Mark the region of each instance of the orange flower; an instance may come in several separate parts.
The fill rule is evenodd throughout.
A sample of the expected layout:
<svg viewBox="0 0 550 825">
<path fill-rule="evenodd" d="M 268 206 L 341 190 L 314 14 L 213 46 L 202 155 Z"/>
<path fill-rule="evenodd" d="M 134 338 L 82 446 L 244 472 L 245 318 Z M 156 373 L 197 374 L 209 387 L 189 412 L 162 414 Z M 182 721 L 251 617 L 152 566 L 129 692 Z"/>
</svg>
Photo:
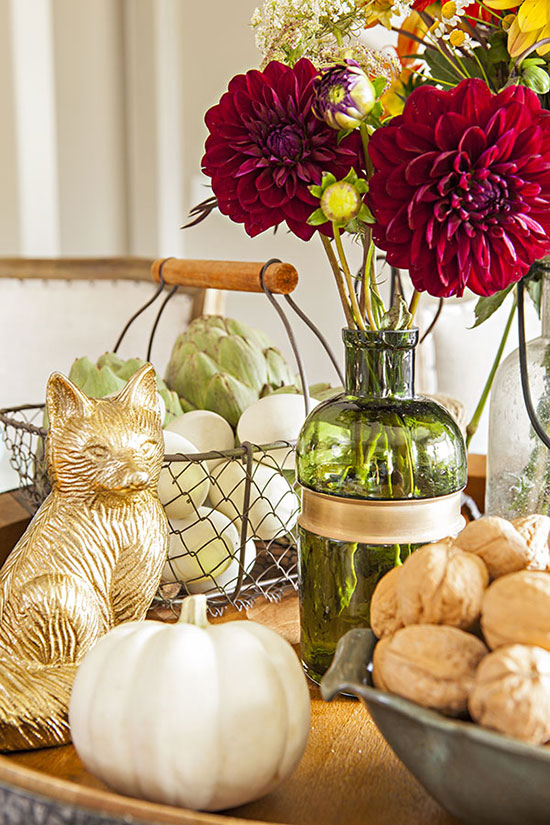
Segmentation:
<svg viewBox="0 0 550 825">
<path fill-rule="evenodd" d="M 400 60 L 403 66 L 411 65 L 415 61 L 415 56 L 421 46 L 419 42 L 408 37 L 401 32 L 398 36 L 397 51 Z M 414 11 L 403 21 L 401 28 L 402 32 L 408 32 L 423 40 L 428 28 L 418 13 Z"/>
<path fill-rule="evenodd" d="M 410 68 L 403 68 L 399 76 L 393 79 L 391 86 L 383 93 L 380 99 L 384 113 L 384 117 L 392 117 L 402 114 L 406 99 L 410 95 L 414 88 L 414 81 L 416 74 L 415 69 L 419 67 L 419 63 L 417 65 Z"/>
</svg>

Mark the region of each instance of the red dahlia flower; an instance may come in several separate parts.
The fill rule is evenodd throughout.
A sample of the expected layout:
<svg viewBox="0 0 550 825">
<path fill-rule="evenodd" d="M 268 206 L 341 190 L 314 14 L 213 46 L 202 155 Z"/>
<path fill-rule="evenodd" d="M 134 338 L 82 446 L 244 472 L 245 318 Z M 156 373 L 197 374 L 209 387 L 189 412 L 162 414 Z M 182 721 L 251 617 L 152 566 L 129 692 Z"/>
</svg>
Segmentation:
<svg viewBox="0 0 550 825">
<path fill-rule="evenodd" d="M 309 240 L 317 229 L 331 235 L 330 223 L 315 227 L 307 224 L 307 219 L 318 205 L 318 200 L 309 191 L 309 186 L 320 184 L 323 171 L 330 172 L 338 179 L 344 178 L 352 167 L 360 174 L 363 166 L 360 137 L 353 133 L 338 145 L 337 132 L 315 117 L 312 110 L 314 91 L 313 81 L 319 72 L 309 60 L 303 58 L 292 68 L 276 61 L 270 62 L 263 72 L 254 70 L 233 78 L 219 103 L 207 112 L 205 121 L 210 133 L 207 139 L 202 165 L 204 173 L 210 177 L 220 211 L 236 222 L 243 223 L 248 234 L 254 236 L 285 221 L 292 232 L 304 240 Z"/>
<path fill-rule="evenodd" d="M 511 86 L 494 96 L 480 79 L 466 79 L 449 92 L 426 86 L 415 90 L 407 100 L 403 114 L 373 134 L 369 145 L 375 172 L 370 183 L 369 204 L 377 222 L 372 233 L 376 244 L 386 251 L 389 264 L 408 269 L 415 288 L 437 296 L 461 295 L 466 286 L 479 295 L 490 295 L 521 279 L 534 261 L 550 253 L 550 112 L 542 110 L 536 94 L 522 86 Z"/>
</svg>

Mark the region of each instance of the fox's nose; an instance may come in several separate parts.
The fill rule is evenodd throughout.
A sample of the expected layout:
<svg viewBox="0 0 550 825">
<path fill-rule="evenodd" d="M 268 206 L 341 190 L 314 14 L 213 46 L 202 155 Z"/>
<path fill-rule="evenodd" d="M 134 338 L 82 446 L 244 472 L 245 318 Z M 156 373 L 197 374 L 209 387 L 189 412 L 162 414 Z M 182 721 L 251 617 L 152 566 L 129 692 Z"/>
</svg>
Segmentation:
<svg viewBox="0 0 550 825">
<path fill-rule="evenodd" d="M 148 473 L 144 471 L 137 471 L 128 476 L 128 487 L 135 489 L 142 489 L 148 486 L 150 481 L 150 477 Z"/>
</svg>

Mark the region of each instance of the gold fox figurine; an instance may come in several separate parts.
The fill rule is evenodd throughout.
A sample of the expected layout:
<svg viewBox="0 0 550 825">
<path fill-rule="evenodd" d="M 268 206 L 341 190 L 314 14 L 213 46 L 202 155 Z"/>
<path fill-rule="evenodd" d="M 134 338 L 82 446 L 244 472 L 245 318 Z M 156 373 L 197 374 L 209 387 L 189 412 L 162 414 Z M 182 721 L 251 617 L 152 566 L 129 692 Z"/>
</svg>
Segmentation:
<svg viewBox="0 0 550 825">
<path fill-rule="evenodd" d="M 115 398 L 89 399 L 64 376 L 54 372 L 47 385 L 47 408 L 50 424 L 45 450 L 52 489 L 0 572 L 0 750 L 17 750 L 61 744 L 70 741 L 67 711 L 71 688 L 79 662 L 100 636 L 121 622 L 143 619 L 156 590 L 167 553 L 168 524 L 156 490 L 165 452 L 154 370 L 145 364 Z"/>
</svg>

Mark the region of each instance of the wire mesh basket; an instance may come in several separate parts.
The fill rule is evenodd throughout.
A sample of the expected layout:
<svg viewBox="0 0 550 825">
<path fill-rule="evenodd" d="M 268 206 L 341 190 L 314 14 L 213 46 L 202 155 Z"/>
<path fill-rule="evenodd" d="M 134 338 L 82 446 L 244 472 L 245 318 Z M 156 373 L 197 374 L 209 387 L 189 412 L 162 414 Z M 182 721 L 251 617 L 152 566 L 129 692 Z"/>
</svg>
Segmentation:
<svg viewBox="0 0 550 825">
<path fill-rule="evenodd" d="M 246 442 L 232 450 L 185 454 L 166 454 L 160 482 L 171 494 L 163 499 L 170 526 L 170 547 L 156 599 L 164 606 L 174 608 L 186 594 L 206 593 L 210 614 L 219 615 L 231 604 L 238 609 L 249 608 L 260 595 L 275 602 L 289 589 L 297 589 L 297 564 L 296 535 L 300 501 L 294 466 L 295 445 L 290 442 L 256 445 Z M 45 460 L 44 404 L 27 404 L 0 411 L 0 421 L 4 426 L 3 436 L 12 467 L 18 472 L 20 489 L 31 512 L 35 512 L 51 490 Z M 257 272 L 258 290 L 266 293 L 280 315 L 287 330 L 298 364 L 302 386 L 308 385 L 288 320 L 273 297 L 272 292 L 283 292 L 287 301 L 293 303 L 283 289 L 266 287 L 265 274 L 272 260 Z M 167 300 L 175 291 L 174 286 L 160 309 L 154 324 L 147 352 L 149 361 L 154 333 Z M 162 282 L 153 299 L 161 294 L 165 284 L 161 263 L 158 280 Z M 115 352 L 129 324 L 152 302 L 148 302 L 127 324 L 115 347 Z M 304 399 L 307 413 L 308 398 Z"/>
<path fill-rule="evenodd" d="M 166 455 L 162 473 L 172 492 L 165 507 L 170 525 L 170 548 L 156 600 L 166 606 L 173 607 L 187 594 L 206 593 L 210 612 L 218 616 L 229 604 L 241 609 L 250 607 L 258 596 L 277 601 L 284 592 L 297 586 L 296 526 L 300 505 L 299 496 L 292 481 L 294 460 L 294 445 L 288 442 L 278 442 L 271 445 L 262 446 L 246 443 L 231 450 L 202 453 Z M 4 426 L 3 438 L 10 455 L 10 462 L 19 475 L 20 489 L 30 512 L 35 512 L 51 490 L 44 460 L 46 431 L 42 426 L 44 406 L 37 403 L 0 411 L 0 420 Z"/>
</svg>

